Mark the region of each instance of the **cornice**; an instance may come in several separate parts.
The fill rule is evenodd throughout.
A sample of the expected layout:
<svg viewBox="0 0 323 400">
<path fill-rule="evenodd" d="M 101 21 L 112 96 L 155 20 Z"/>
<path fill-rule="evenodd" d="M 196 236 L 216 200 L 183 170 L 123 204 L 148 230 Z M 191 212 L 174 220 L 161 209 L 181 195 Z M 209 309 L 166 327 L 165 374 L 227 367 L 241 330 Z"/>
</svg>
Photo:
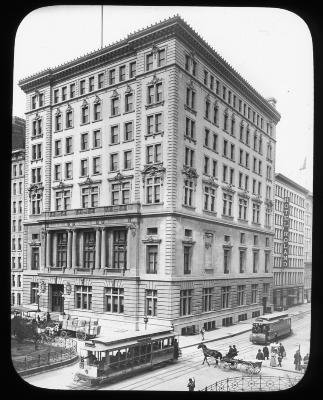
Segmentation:
<svg viewBox="0 0 323 400">
<path fill-rule="evenodd" d="M 249 98 L 263 110 L 277 123 L 280 119 L 280 115 L 276 109 L 272 106 L 228 63 L 180 17 L 177 15 L 128 35 L 126 38 L 77 58 L 54 68 L 48 68 L 40 72 L 20 80 L 18 84 L 23 91 L 28 92 L 37 88 L 45 84 L 50 84 L 57 81 L 63 77 L 69 76 L 95 68 L 122 57 L 133 55 L 142 47 L 154 44 L 161 39 L 164 40 L 170 37 L 176 37 L 182 41 L 189 49 L 195 53 L 221 75 L 226 80 L 234 87 Z"/>
</svg>

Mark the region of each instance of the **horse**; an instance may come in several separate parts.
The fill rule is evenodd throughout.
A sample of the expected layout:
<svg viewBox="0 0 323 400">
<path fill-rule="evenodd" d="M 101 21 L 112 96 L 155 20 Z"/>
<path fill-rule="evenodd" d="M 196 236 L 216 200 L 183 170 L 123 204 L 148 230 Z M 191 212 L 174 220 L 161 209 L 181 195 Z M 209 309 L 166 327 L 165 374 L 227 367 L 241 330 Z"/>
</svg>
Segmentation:
<svg viewBox="0 0 323 400">
<path fill-rule="evenodd" d="M 212 357 L 215 358 L 216 364 L 217 366 L 218 364 L 218 359 L 222 360 L 222 355 L 219 351 L 210 349 L 204 344 L 202 343 L 200 343 L 197 348 L 202 348 L 203 353 L 204 355 L 204 359 L 202 365 L 203 365 L 205 361 L 206 361 L 209 366 L 211 366 L 210 365 L 207 359 L 208 357 Z"/>
</svg>

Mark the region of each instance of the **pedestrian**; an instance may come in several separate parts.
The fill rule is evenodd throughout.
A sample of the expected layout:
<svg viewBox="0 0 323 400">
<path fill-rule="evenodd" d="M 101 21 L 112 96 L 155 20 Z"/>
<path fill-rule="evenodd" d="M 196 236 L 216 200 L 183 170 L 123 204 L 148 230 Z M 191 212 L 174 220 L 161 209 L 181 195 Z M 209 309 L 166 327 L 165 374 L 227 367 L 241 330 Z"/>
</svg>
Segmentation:
<svg viewBox="0 0 323 400">
<path fill-rule="evenodd" d="M 278 366 L 281 367 L 282 367 L 281 363 L 283 358 L 281 353 L 279 353 L 277 360 L 278 358 Z"/>
<path fill-rule="evenodd" d="M 187 390 L 191 391 L 194 391 L 195 387 L 195 378 L 193 377 L 194 378 L 189 378 L 189 381 L 187 386 L 189 389 Z"/>
<path fill-rule="evenodd" d="M 203 326 L 200 331 L 200 332 L 202 339 L 203 340 L 204 340 L 204 336 L 205 330 Z"/>
<path fill-rule="evenodd" d="M 278 343 L 278 337 L 277 333 L 275 333 L 274 338 L 274 342 L 277 343 Z"/>
<path fill-rule="evenodd" d="M 50 314 L 47 310 L 46 319 L 48 323 L 51 319 Z"/>
<path fill-rule="evenodd" d="M 295 370 L 300 371 L 301 367 L 301 363 L 302 359 L 300 352 L 300 350 L 297 350 L 294 355 L 294 360 Z"/>
<path fill-rule="evenodd" d="M 280 343 L 278 351 L 279 355 L 281 355 L 282 358 L 286 356 L 286 354 L 284 346 L 283 347 L 282 343 Z"/>
<path fill-rule="evenodd" d="M 226 356 L 230 358 L 233 357 L 234 351 L 231 345 L 229 345 L 229 350 Z"/>
<path fill-rule="evenodd" d="M 238 355 L 238 352 L 235 345 L 233 345 L 233 353 L 232 351 L 233 357 L 234 357 Z"/>
<path fill-rule="evenodd" d="M 308 365 L 309 357 L 309 353 L 308 353 L 304 356 L 303 361 L 303 365 L 304 371 L 305 371 Z"/>
<path fill-rule="evenodd" d="M 264 348 L 263 346 L 263 351 L 264 359 L 270 360 L 269 359 L 269 350 L 267 346 L 265 346 Z"/>
<path fill-rule="evenodd" d="M 272 367 L 276 367 L 277 363 L 276 358 L 277 356 L 275 352 L 274 351 L 271 355 L 270 362 L 270 366 Z"/>
<path fill-rule="evenodd" d="M 179 351 L 178 342 L 176 338 L 174 340 L 174 358 L 177 360 L 179 356 Z"/>
<path fill-rule="evenodd" d="M 258 349 L 258 354 L 257 352 L 256 359 L 259 360 L 264 360 L 264 356 L 261 350 L 262 349 Z"/>
<path fill-rule="evenodd" d="M 40 315 L 38 313 L 37 318 L 38 323 L 40 323 Z"/>
</svg>

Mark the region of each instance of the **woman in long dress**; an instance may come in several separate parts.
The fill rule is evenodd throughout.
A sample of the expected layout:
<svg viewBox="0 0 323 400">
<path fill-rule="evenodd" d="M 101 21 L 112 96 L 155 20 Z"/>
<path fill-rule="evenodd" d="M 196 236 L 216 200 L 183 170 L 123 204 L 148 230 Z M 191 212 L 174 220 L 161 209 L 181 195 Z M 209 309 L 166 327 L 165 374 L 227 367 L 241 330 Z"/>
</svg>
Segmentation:
<svg viewBox="0 0 323 400">
<path fill-rule="evenodd" d="M 270 366 L 272 367 L 276 367 L 277 363 L 277 355 L 274 351 L 273 353 L 272 351 L 270 361 Z"/>
</svg>

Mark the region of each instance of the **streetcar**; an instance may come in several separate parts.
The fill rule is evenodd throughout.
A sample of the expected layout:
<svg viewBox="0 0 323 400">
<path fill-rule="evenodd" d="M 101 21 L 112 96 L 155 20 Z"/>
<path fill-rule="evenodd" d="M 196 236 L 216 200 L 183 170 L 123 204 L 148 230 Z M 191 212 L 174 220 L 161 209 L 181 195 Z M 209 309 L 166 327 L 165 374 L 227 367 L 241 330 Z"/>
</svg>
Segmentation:
<svg viewBox="0 0 323 400">
<path fill-rule="evenodd" d="M 153 331 L 149 333 L 134 332 L 115 340 L 93 339 L 84 343 L 83 347 L 80 349 L 81 354 L 78 371 L 74 375 L 74 382 L 82 382 L 92 386 L 117 380 L 129 376 L 133 375 L 141 371 L 154 368 L 176 360 L 179 356 L 178 339 L 178 335 L 171 330 Z"/>
<path fill-rule="evenodd" d="M 274 313 L 269 315 L 263 316 L 256 318 L 252 325 L 252 332 L 250 335 L 250 341 L 255 344 L 263 344 L 265 345 L 289 335 L 292 333 L 291 324 L 291 318 L 289 314 L 283 313 Z"/>
</svg>

